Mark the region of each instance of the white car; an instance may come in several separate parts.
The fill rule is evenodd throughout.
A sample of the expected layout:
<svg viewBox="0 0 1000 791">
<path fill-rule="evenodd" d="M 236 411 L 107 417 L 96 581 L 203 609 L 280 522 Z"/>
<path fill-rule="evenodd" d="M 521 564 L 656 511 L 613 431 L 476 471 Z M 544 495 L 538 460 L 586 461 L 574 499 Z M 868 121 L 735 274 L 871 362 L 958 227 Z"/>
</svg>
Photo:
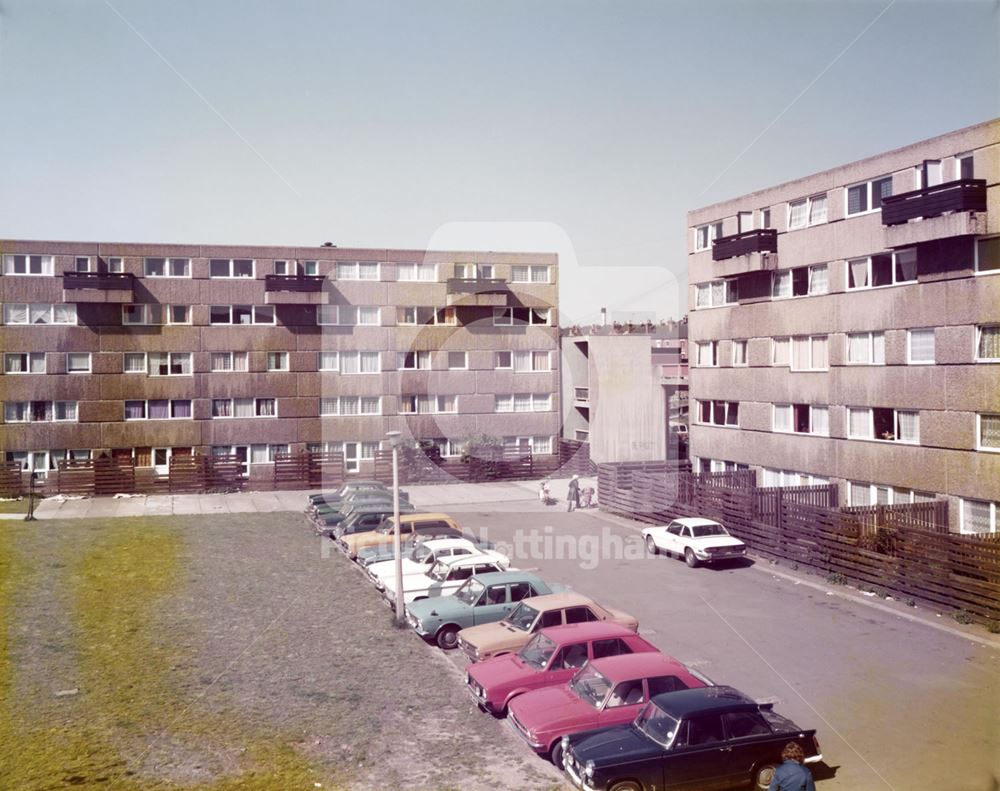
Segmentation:
<svg viewBox="0 0 1000 791">
<path fill-rule="evenodd" d="M 457 591 L 467 579 L 475 575 L 512 570 L 506 561 L 502 562 L 492 555 L 481 554 L 448 557 L 438 560 L 427 574 L 403 576 L 403 602 L 407 604 L 424 599 L 451 595 Z M 391 607 L 395 607 L 395 580 L 391 578 L 384 579 L 383 597 Z"/>
<path fill-rule="evenodd" d="M 741 540 L 732 536 L 723 525 L 716 521 L 700 518 L 683 518 L 675 520 L 668 525 L 644 528 L 642 531 L 648 551 L 653 554 L 660 552 L 683 557 L 689 567 L 695 567 L 702 563 L 710 563 L 744 557 L 746 553 L 746 546 Z"/>
<path fill-rule="evenodd" d="M 509 566 L 509 559 L 501 553 L 482 548 L 470 539 L 462 538 L 441 538 L 428 540 L 417 544 L 403 557 L 402 570 L 404 577 L 411 575 L 425 575 L 439 559 L 456 556 L 479 554 L 488 555 Z M 394 583 L 395 573 L 395 560 L 376 562 L 367 568 L 369 578 L 378 590 L 383 590 L 386 579 Z"/>
</svg>

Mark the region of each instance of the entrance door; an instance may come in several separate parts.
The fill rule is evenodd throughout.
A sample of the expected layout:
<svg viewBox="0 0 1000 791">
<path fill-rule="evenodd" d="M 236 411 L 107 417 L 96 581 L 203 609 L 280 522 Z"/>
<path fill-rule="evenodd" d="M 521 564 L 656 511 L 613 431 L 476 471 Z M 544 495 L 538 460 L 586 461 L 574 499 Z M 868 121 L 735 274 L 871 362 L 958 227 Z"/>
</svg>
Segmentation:
<svg viewBox="0 0 1000 791">
<path fill-rule="evenodd" d="M 152 448 L 152 462 L 155 474 L 159 476 L 167 475 L 169 472 L 169 463 L 171 452 L 171 448 Z"/>
<path fill-rule="evenodd" d="M 233 451 L 241 465 L 241 475 L 244 477 L 249 477 L 249 469 L 250 447 L 245 445 L 243 446 L 234 446 Z"/>
<path fill-rule="evenodd" d="M 345 471 L 349 473 L 355 473 L 359 471 L 359 449 L 360 443 L 354 442 L 345 442 L 343 446 L 344 450 L 344 459 Z"/>
</svg>

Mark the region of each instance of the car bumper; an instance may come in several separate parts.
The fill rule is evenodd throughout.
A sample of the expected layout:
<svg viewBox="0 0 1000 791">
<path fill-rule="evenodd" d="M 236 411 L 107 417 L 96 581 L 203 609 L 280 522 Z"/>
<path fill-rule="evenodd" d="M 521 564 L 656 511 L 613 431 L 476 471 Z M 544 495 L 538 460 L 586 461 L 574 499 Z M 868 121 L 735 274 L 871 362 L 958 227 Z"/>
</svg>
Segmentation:
<svg viewBox="0 0 1000 791">
<path fill-rule="evenodd" d="M 512 712 L 508 710 L 507 723 L 521 739 L 538 754 L 544 754 L 546 751 L 545 745 L 530 738 L 527 731 Z"/>
<path fill-rule="evenodd" d="M 475 662 L 480 661 L 480 656 L 477 647 L 467 642 L 460 636 L 458 642 L 458 647 L 465 655 L 470 662 Z"/>
<path fill-rule="evenodd" d="M 823 760 L 823 754 L 817 754 L 817 755 L 805 758 L 804 763 L 808 764 L 822 762 Z"/>
<path fill-rule="evenodd" d="M 564 766 L 565 773 L 574 787 L 582 790 L 583 791 L 597 791 L 596 788 L 585 783 L 580 775 L 577 771 L 577 767 L 566 762 Z"/>
</svg>

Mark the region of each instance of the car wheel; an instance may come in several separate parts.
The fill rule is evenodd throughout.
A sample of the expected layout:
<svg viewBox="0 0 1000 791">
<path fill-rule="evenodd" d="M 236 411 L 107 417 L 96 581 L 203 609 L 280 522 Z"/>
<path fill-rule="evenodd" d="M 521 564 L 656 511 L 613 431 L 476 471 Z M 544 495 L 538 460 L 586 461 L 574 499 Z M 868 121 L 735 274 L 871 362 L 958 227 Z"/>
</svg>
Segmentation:
<svg viewBox="0 0 1000 791">
<path fill-rule="evenodd" d="M 610 786 L 610 791 L 642 791 L 642 787 L 639 783 L 632 781 L 624 781 Z"/>
<path fill-rule="evenodd" d="M 444 650 L 451 650 L 456 648 L 458 636 L 458 628 L 453 625 L 448 625 L 440 629 L 436 636 L 437 645 Z"/>
<path fill-rule="evenodd" d="M 699 564 L 699 562 L 691 548 L 687 548 L 684 555 L 685 561 L 689 567 L 696 568 Z"/>
<path fill-rule="evenodd" d="M 647 535 L 646 540 L 646 547 L 648 552 L 654 556 L 658 554 L 658 550 L 656 545 L 652 537 Z"/>
<path fill-rule="evenodd" d="M 550 759 L 553 765 L 559 770 L 563 770 L 563 752 L 561 738 L 556 741 L 550 752 Z"/>
<path fill-rule="evenodd" d="M 756 767 L 754 772 L 753 789 L 760 791 L 767 791 L 774 777 L 776 767 L 772 763 Z"/>
</svg>

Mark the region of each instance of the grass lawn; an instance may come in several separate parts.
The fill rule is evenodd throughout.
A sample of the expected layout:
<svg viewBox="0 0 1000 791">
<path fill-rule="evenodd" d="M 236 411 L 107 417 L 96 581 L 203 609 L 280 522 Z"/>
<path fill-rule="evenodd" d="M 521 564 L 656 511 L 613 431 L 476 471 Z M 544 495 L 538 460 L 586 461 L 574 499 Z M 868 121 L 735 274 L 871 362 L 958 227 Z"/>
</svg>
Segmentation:
<svg viewBox="0 0 1000 791">
<path fill-rule="evenodd" d="M 23 498 L 16 500 L 0 500 L 0 513 L 19 514 L 26 514 L 27 510 L 28 502 L 27 498 Z"/>
<path fill-rule="evenodd" d="M 552 789 L 553 779 L 502 724 L 474 710 L 457 673 L 410 631 L 391 628 L 388 610 L 347 560 L 314 537 L 302 517 L 293 513 L 44 522 L 44 528 L 12 520 L 0 525 L 0 787 L 28 791 L 63 788 L 194 791 L 397 788 L 424 789 Z"/>
</svg>

